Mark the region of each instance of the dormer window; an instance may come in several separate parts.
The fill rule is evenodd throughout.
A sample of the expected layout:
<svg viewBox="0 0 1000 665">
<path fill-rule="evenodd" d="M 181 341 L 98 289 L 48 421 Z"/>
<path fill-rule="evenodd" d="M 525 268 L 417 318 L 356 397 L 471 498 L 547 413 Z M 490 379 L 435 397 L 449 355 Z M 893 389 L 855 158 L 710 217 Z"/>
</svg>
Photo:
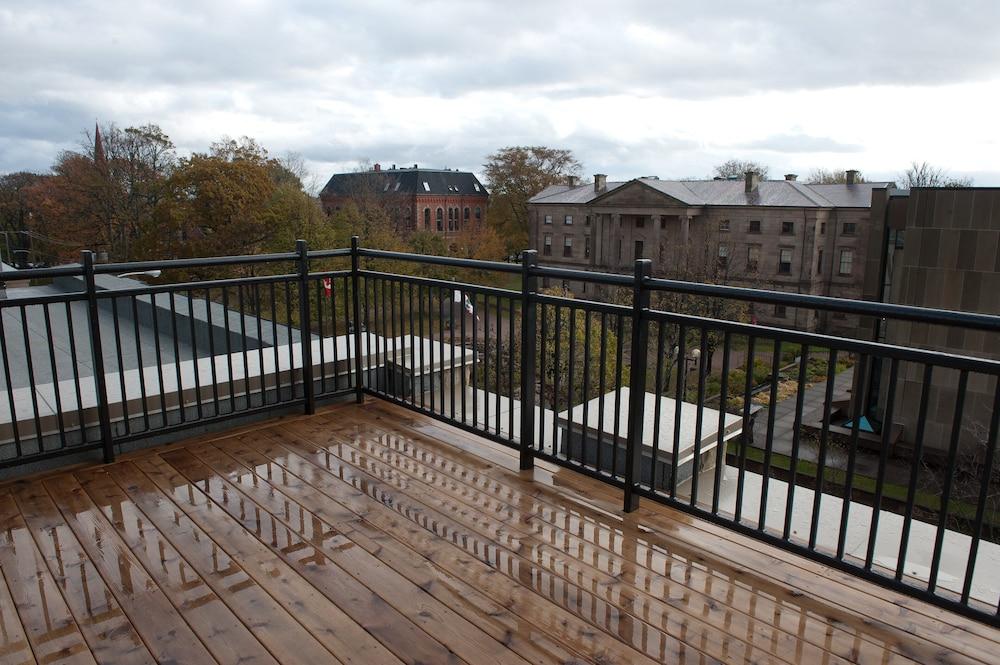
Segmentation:
<svg viewBox="0 0 1000 665">
<path fill-rule="evenodd" d="M 481 191 L 480 187 L 478 183 L 474 183 L 474 188 L 476 192 L 480 192 Z"/>
<path fill-rule="evenodd" d="M 426 192 L 430 192 L 430 187 L 428 182 L 427 181 L 423 181 L 423 187 Z"/>
</svg>

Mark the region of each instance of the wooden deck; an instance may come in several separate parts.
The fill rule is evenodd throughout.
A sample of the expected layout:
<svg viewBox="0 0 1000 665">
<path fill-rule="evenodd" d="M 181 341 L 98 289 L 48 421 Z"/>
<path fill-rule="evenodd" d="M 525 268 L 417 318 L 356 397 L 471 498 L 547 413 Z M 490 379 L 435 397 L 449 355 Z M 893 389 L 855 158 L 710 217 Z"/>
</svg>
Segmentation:
<svg viewBox="0 0 1000 665">
<path fill-rule="evenodd" d="M 380 401 L 328 408 L 314 417 L 294 417 L 134 454 L 112 465 L 79 467 L 0 486 L 0 661 L 4 663 L 471 663 L 894 663 L 1000 663 L 1000 632 L 646 501 L 634 515 L 619 513 L 620 492 L 574 473 L 544 464 L 520 474 L 512 451 Z"/>
</svg>

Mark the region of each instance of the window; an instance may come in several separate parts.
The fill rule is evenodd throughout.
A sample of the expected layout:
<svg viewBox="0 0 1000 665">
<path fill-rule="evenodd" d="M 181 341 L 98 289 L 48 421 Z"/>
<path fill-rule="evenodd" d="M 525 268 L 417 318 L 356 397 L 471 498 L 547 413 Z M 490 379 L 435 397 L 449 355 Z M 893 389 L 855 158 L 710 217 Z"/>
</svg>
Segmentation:
<svg viewBox="0 0 1000 665">
<path fill-rule="evenodd" d="M 586 294 L 587 292 L 587 282 L 581 282 L 581 289 L 583 294 Z"/>
<path fill-rule="evenodd" d="M 552 246 L 552 238 L 551 234 L 547 234 L 544 236 L 543 251 L 543 255 L 547 256 L 551 256 Z"/>
<path fill-rule="evenodd" d="M 826 231 L 826 222 L 821 222 L 820 225 L 820 235 L 825 235 Z"/>
<path fill-rule="evenodd" d="M 550 215 L 545 215 L 544 218 L 544 224 L 549 225 L 553 224 L 552 223 L 552 216 Z"/>
<path fill-rule="evenodd" d="M 481 190 L 480 186 L 478 183 L 474 183 L 474 188 L 476 192 L 480 192 Z"/>
<path fill-rule="evenodd" d="M 426 192 L 431 192 L 429 184 L 427 181 L 423 181 L 423 187 Z"/>
<path fill-rule="evenodd" d="M 855 235 L 856 231 L 856 223 L 844 222 L 842 230 L 842 235 L 849 236 Z"/>
<path fill-rule="evenodd" d="M 571 215 L 565 215 L 564 218 L 564 224 L 567 225 L 572 225 L 573 223 L 573 216 Z"/>
<path fill-rule="evenodd" d="M 391 184 L 390 182 L 386 182 L 384 186 L 383 191 L 384 193 L 387 192 Z"/>
<path fill-rule="evenodd" d="M 747 249 L 747 265 L 746 263 L 747 272 L 751 273 L 755 273 L 758 271 L 760 256 L 760 245 L 749 245 Z"/>
<path fill-rule="evenodd" d="M 779 252 L 778 274 L 791 274 L 792 253 L 792 249 L 788 248 L 781 248 Z"/>
<path fill-rule="evenodd" d="M 666 228 L 666 219 L 663 215 L 660 218 L 660 229 L 663 230 Z"/>
<path fill-rule="evenodd" d="M 817 275 L 822 273 L 822 269 L 824 253 L 823 249 L 819 249 L 818 252 L 816 271 Z"/>
<path fill-rule="evenodd" d="M 636 222 L 635 224 L 636 228 L 644 228 L 645 222 L 645 217 L 643 216 L 637 216 L 636 218 Z"/>
<path fill-rule="evenodd" d="M 476 221 L 481 220 L 482 215 L 480 207 L 476 207 L 475 210 L 475 217 Z"/>
<path fill-rule="evenodd" d="M 643 258 L 644 242 L 641 240 L 636 240 L 634 244 L 634 258 L 639 259 Z"/>
<path fill-rule="evenodd" d="M 443 231 L 443 208 L 438 207 L 436 211 L 436 225 L 438 231 Z"/>
<path fill-rule="evenodd" d="M 781 235 L 794 235 L 794 223 L 786 221 L 781 223 Z"/>
<path fill-rule="evenodd" d="M 730 232 L 730 220 L 721 220 L 719 223 L 719 232 Z"/>
<path fill-rule="evenodd" d="M 719 244 L 717 254 L 719 266 L 724 268 L 728 266 L 729 254 L 729 249 L 728 245 L 724 244 Z"/>
<path fill-rule="evenodd" d="M 846 276 L 851 275 L 853 264 L 853 249 L 842 249 L 840 252 L 839 275 Z"/>
<path fill-rule="evenodd" d="M 622 259 L 622 241 L 619 237 L 618 242 L 618 261 L 620 262 Z"/>
<path fill-rule="evenodd" d="M 761 233 L 761 222 L 758 220 L 750 220 L 748 224 L 748 233 Z"/>
<path fill-rule="evenodd" d="M 470 217 L 470 208 L 466 207 L 465 207 L 463 213 L 464 211 L 463 217 L 465 221 L 469 221 Z"/>
<path fill-rule="evenodd" d="M 573 237 L 568 235 L 564 237 L 564 242 L 563 257 L 573 257 Z"/>
<path fill-rule="evenodd" d="M 394 192 L 399 190 L 400 184 L 399 180 L 398 182 L 397 180 L 394 185 L 393 190 Z"/>
<path fill-rule="evenodd" d="M 589 235 L 585 237 L 585 258 L 590 258 L 591 254 L 591 238 Z"/>
<path fill-rule="evenodd" d="M 454 230 L 454 209 L 449 207 L 448 212 L 448 227 L 449 231 Z"/>
<path fill-rule="evenodd" d="M 589 227 L 591 223 L 591 217 L 590 215 L 586 215 L 585 218 L 585 226 L 587 226 Z"/>
<path fill-rule="evenodd" d="M 430 230 L 431 214 L 430 208 L 424 208 L 424 225 L 425 229 Z"/>
<path fill-rule="evenodd" d="M 774 318 L 786 318 L 786 305 L 775 305 L 774 310 Z"/>
</svg>

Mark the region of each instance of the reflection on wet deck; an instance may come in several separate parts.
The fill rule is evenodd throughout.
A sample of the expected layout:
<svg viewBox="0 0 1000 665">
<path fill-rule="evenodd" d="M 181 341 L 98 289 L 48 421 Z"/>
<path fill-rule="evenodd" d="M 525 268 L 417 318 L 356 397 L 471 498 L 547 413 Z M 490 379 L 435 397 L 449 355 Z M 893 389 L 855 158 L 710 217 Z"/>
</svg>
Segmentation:
<svg viewBox="0 0 1000 665">
<path fill-rule="evenodd" d="M 0 662 L 7 663 L 579 663 L 828 663 L 997 662 L 1000 632 L 648 502 L 628 517 L 619 513 L 620 493 L 585 477 L 540 463 L 533 472 L 518 473 L 513 452 L 383 402 L 332 407 L 313 417 L 290 418 L 137 454 L 112 465 L 80 468 L 0 486 Z"/>
</svg>

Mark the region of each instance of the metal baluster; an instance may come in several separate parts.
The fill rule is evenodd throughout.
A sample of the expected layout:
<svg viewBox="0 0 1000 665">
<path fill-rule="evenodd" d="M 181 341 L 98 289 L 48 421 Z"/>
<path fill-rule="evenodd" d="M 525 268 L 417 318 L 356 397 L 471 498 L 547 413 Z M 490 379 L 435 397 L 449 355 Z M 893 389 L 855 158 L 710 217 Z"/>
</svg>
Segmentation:
<svg viewBox="0 0 1000 665">
<path fill-rule="evenodd" d="M 120 406 L 125 435 L 130 434 L 131 430 L 129 420 L 128 405 L 126 390 L 125 373 L 119 321 L 118 297 L 111 297 L 113 329 L 114 329 L 115 349 L 119 380 L 120 398 Z M 43 306 L 47 331 L 50 324 L 47 306 Z M 50 340 L 49 347 L 52 355 L 53 375 L 55 372 L 54 350 Z M 58 409 L 60 421 L 62 417 L 61 409 Z M 58 384 L 54 381 L 55 386 L 58 394 Z M 63 441 L 66 438 L 63 432 Z"/>
<path fill-rule="evenodd" d="M 826 464 L 835 379 L 836 380 L 837 350 L 830 348 L 827 364 L 827 377 L 824 401 L 824 409 L 817 464 L 816 485 L 814 492 L 813 505 L 810 524 L 810 531 L 808 549 L 815 549 L 818 533 L 821 505 L 824 489 L 824 476 Z"/>
<path fill-rule="evenodd" d="M 860 420 L 864 411 L 864 389 L 858 395 L 853 395 L 852 420 L 852 432 L 850 442 L 840 523 L 836 559 L 843 559 L 853 490 L 854 477 L 859 436 L 860 432 Z M 870 356 L 861 356 L 858 368 L 861 381 L 856 381 L 855 385 L 862 386 L 866 385 Z"/>
<path fill-rule="evenodd" d="M 359 240 L 358 236 L 351 236 L 351 273 L 353 297 L 352 301 L 354 325 L 354 367 L 355 397 L 357 403 L 362 403 L 364 399 L 364 390 L 362 360 L 362 339 L 360 310 L 360 267 Z"/>
<path fill-rule="evenodd" d="M 198 418 L 199 420 L 203 418 L 203 408 L 201 391 L 200 372 L 200 360 L 197 350 L 196 331 L 194 311 L 194 298 L 192 289 L 188 289 L 187 294 L 188 302 L 189 324 L 191 339 L 191 354 L 193 371 L 195 388 L 195 395 Z"/>
<path fill-rule="evenodd" d="M 944 482 L 941 494 L 940 505 L 940 511 L 929 574 L 927 591 L 933 593 L 936 588 L 944 542 L 944 537 L 947 527 L 952 487 L 956 470 L 956 466 L 968 380 L 968 371 L 964 369 L 960 372 L 956 399 L 955 413 L 945 470 Z"/>
<path fill-rule="evenodd" d="M 762 483 L 757 530 L 765 531 L 771 473 L 771 467 L 773 451 L 773 439 L 779 380 L 779 374 L 781 358 L 781 340 L 773 340 L 771 371 L 771 384 L 769 396 L 767 426 L 767 432 L 765 440 L 764 459 L 762 473 Z"/>
<path fill-rule="evenodd" d="M 726 418 L 728 406 L 729 373 L 730 369 L 731 336 L 729 331 L 725 331 L 723 339 L 723 361 L 720 391 L 719 415 L 716 444 L 716 465 L 715 469 L 711 511 L 713 515 L 717 515 L 719 511 L 720 493 L 726 462 Z"/>
<path fill-rule="evenodd" d="M 754 377 L 755 353 L 756 337 L 749 336 L 747 342 L 747 349 L 745 361 L 745 383 L 743 395 L 743 411 L 741 443 L 737 484 L 736 501 L 734 518 L 737 524 L 742 523 L 742 513 L 743 495 L 745 484 L 747 454 L 751 443 L 751 435 L 752 437 L 750 414 L 752 402 L 751 395 Z"/>
<path fill-rule="evenodd" d="M 872 511 L 872 515 L 865 564 L 865 569 L 870 570 L 873 563 L 881 509 L 889 450 L 892 443 L 891 436 L 895 397 L 897 385 L 899 362 L 898 358 L 892 358 L 890 365 L 888 390 L 882 429 L 881 446 Z"/>
<path fill-rule="evenodd" d="M 134 336 L 139 376 L 140 395 L 142 403 L 143 418 L 145 431 L 150 431 L 150 421 L 148 405 L 148 398 L 145 379 L 145 365 L 144 365 L 138 313 L 137 296 L 132 294 L 131 299 L 131 311 L 133 320 Z M 69 324 L 72 325 L 71 316 L 70 318 L 68 309 L 67 314 L 70 319 Z M 72 333 L 70 333 L 71 344 L 72 342 Z M 73 363 L 75 367 L 75 358 Z"/>
<path fill-rule="evenodd" d="M 802 415 L 805 391 L 806 373 L 809 355 L 809 345 L 802 345 L 800 351 L 800 357 L 796 397 L 796 403 L 792 436 L 792 447 L 790 461 L 789 478 L 787 482 L 787 489 L 783 531 L 783 539 L 788 540 L 791 533 L 791 527 L 794 508 L 794 499 L 800 451 Z"/>
<path fill-rule="evenodd" d="M 670 499 L 676 499 L 678 481 L 679 461 L 681 446 L 681 431 L 682 409 L 686 388 L 686 344 L 687 328 L 681 323 L 678 327 L 678 340 L 676 357 L 674 362 L 677 372 L 675 391 L 675 405 L 673 443 L 673 448 L 671 458 L 671 472 L 669 493 Z"/>
<path fill-rule="evenodd" d="M 704 406 L 707 362 L 708 358 L 708 330 L 702 327 L 699 332 L 700 352 L 698 367 L 698 381 L 696 401 L 696 414 L 695 435 L 693 443 L 692 478 L 689 505 L 693 507 L 697 506 L 698 496 L 704 417 Z"/>
</svg>

